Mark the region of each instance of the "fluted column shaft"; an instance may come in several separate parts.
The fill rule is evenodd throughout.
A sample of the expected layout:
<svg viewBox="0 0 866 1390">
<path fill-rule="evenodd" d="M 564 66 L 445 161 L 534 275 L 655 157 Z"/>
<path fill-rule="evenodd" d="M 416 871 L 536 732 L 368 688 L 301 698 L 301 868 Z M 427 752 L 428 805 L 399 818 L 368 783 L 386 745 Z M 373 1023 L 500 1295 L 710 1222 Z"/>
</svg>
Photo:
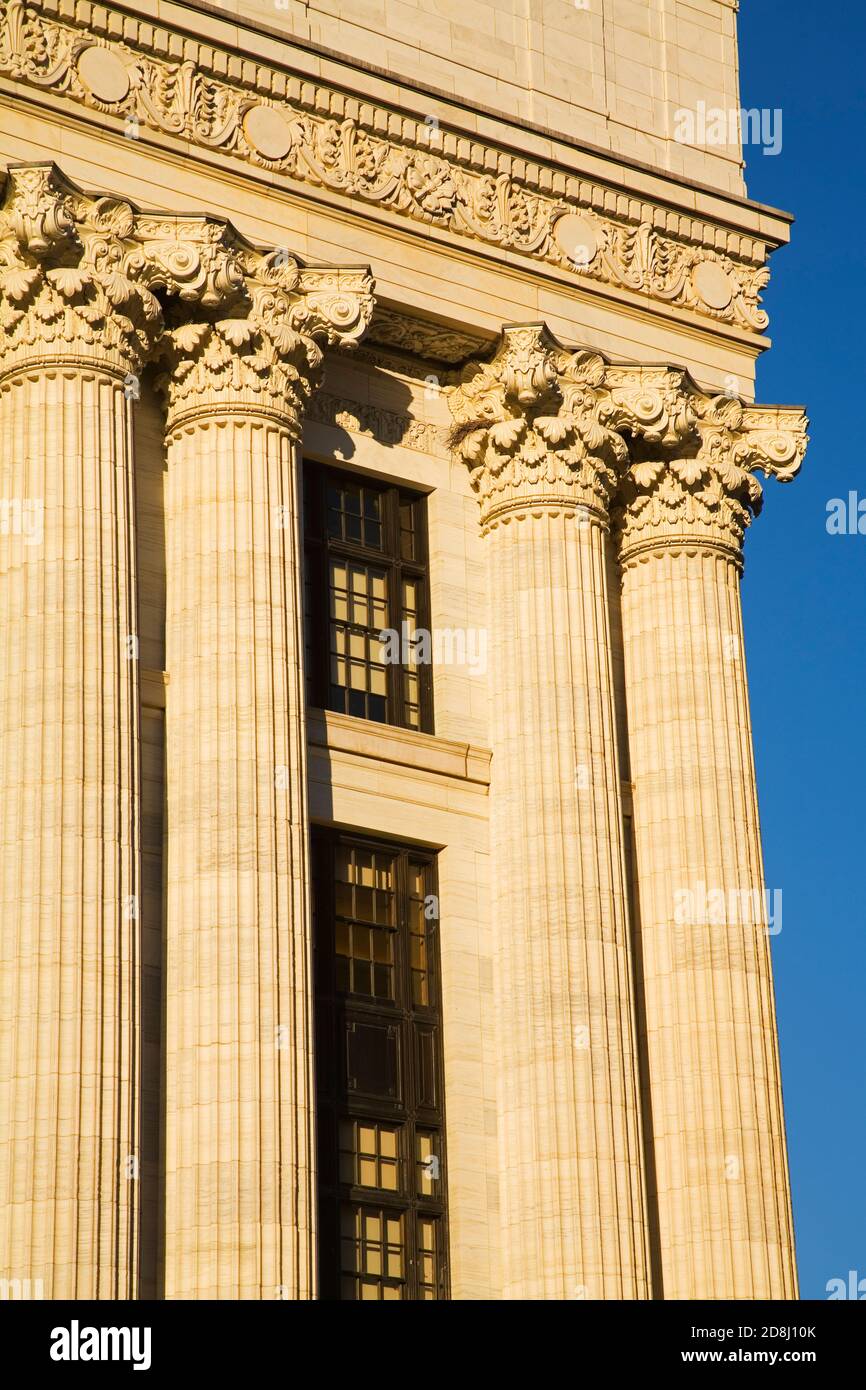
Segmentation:
<svg viewBox="0 0 866 1390">
<path fill-rule="evenodd" d="M 796 1298 L 797 1290 L 768 928 L 780 929 L 778 901 L 770 907 L 764 884 L 744 655 L 739 587 L 745 530 L 762 506 L 762 490 L 752 473 L 758 469 L 785 482 L 796 475 L 806 449 L 806 420 L 799 408 L 747 406 L 736 400 L 703 395 L 690 387 L 679 444 L 666 456 L 650 438 L 624 474 L 615 516 L 623 583 L 622 616 L 637 869 L 637 890 L 662 1292 L 666 1299 Z"/>
<path fill-rule="evenodd" d="M 0 1264 L 4 1278 L 42 1280 L 45 1298 L 134 1298 L 137 1285 L 137 1167 L 139 800 L 139 682 L 129 404 L 118 369 L 93 347 L 82 343 L 67 355 L 14 369 L 0 382 L 0 437 L 3 441 L 2 499 L 10 507 L 0 528 L 0 630 L 2 634 L 0 852 Z M 20 506 L 25 534 L 15 524 Z"/>
<path fill-rule="evenodd" d="M 313 1124 L 308 852 L 297 480 L 292 428 L 267 414 L 233 414 L 229 390 L 202 416 L 171 428 L 168 436 L 166 785 L 168 818 L 166 927 L 167 1073 L 166 1224 L 165 1291 L 169 1298 L 256 1298 L 309 1297 L 313 1286 Z"/>
<path fill-rule="evenodd" d="M 486 540 L 491 582 L 492 726 L 491 832 L 497 960 L 496 994 L 501 1086 L 499 1144 L 506 1298 L 646 1298 L 648 1287 L 628 920 L 624 882 L 622 814 L 616 749 L 603 530 L 598 521 L 566 509 L 543 510 L 494 528 Z"/>
<path fill-rule="evenodd" d="M 741 618 L 739 545 L 746 513 L 735 523 L 717 516 L 712 525 L 682 517 L 626 536 L 623 548 L 623 625 L 641 942 L 663 1289 L 665 1299 L 796 1299 L 797 1291 L 769 942 Z"/>
<path fill-rule="evenodd" d="M 315 1223 L 311 928 L 305 726 L 299 473 L 295 452 L 306 402 L 321 378 L 322 344 L 355 342 L 373 311 L 370 272 L 304 268 L 265 256 L 244 257 L 244 292 L 229 305 L 236 316 L 181 324 L 166 335 L 167 454 L 166 641 L 168 684 L 166 706 L 166 1030 L 165 1293 L 168 1298 L 309 1298 L 315 1294 Z"/>
<path fill-rule="evenodd" d="M 614 429 L 604 390 L 605 364 L 596 354 L 564 351 L 539 324 L 507 327 L 491 363 L 469 366 L 450 400 L 456 424 L 452 442 L 478 493 L 489 564 L 491 651 L 491 841 L 499 1066 L 499 1170 L 502 1213 L 503 1291 L 505 1298 L 641 1299 L 650 1296 L 633 985 L 607 580 L 608 508 L 625 445 Z"/>
</svg>

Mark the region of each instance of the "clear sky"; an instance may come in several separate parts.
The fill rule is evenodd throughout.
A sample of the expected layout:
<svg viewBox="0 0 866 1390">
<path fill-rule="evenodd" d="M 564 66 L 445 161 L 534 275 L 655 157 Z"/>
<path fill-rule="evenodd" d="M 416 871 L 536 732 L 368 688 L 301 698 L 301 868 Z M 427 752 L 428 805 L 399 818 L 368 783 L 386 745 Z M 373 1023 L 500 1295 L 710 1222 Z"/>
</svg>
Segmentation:
<svg viewBox="0 0 866 1390">
<path fill-rule="evenodd" d="M 826 1283 L 853 1270 L 866 1282 L 866 1099 L 864 1049 L 866 835 L 864 831 L 866 647 L 866 535 L 828 535 L 827 502 L 855 491 L 866 509 L 866 464 L 863 441 L 866 395 L 866 267 L 864 136 L 866 132 L 866 15 L 853 3 L 816 6 L 813 0 L 741 0 L 739 21 L 742 106 L 782 109 L 782 150 L 776 157 L 746 149 L 748 195 L 796 214 L 791 245 L 772 256 L 772 280 L 764 296 L 774 347 L 758 362 L 758 400 L 806 404 L 811 422 L 809 449 L 800 478 L 784 488 L 767 479 L 764 511 L 747 536 L 744 594 L 747 652 L 768 887 L 783 891 L 783 930 L 772 941 L 802 1298 L 826 1299 Z"/>
</svg>

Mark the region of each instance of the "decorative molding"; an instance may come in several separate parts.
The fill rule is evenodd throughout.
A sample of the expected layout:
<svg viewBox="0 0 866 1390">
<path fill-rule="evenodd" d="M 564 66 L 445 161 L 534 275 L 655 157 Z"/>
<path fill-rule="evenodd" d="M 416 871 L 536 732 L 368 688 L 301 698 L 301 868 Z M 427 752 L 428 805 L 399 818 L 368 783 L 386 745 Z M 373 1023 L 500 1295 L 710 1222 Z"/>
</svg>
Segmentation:
<svg viewBox="0 0 866 1390">
<path fill-rule="evenodd" d="M 613 519 L 623 561 L 673 543 L 707 544 L 740 555 L 745 529 L 762 506 L 762 490 L 754 470 L 787 482 L 797 474 L 807 447 L 807 421 L 800 408 L 745 406 L 735 398 L 706 395 L 683 368 L 612 365 L 599 353 L 563 349 L 543 324 L 506 326 L 493 360 L 466 366 L 458 386 L 446 388 L 455 426 L 449 438 L 454 454 L 469 466 L 472 485 L 480 500 L 482 528 L 487 530 L 511 516 L 564 511 L 582 514 L 604 526 Z"/>
<path fill-rule="evenodd" d="M 320 390 L 309 400 L 305 415 L 305 420 L 343 429 L 351 433 L 367 435 L 386 446 L 399 446 L 432 456 L 445 457 L 449 451 L 445 432 L 435 425 L 419 421 L 407 414 L 391 412 L 382 408 L 358 402 Z"/>
<path fill-rule="evenodd" d="M 460 365 L 470 358 L 482 356 L 492 344 L 480 336 L 454 329 L 446 328 L 429 321 L 376 304 L 366 342 L 392 348 L 428 362 L 439 362 L 452 366 Z"/>
<path fill-rule="evenodd" d="M 574 283 L 611 285 L 658 303 L 678 306 L 749 332 L 762 333 L 769 322 L 759 300 L 769 277 L 766 241 L 542 163 L 446 129 L 436 130 L 410 116 L 199 41 L 113 7 L 68 0 L 59 19 L 60 0 L 0 0 L 0 73 L 45 92 L 58 93 L 97 112 L 124 120 L 131 135 L 143 128 L 233 157 L 306 186 L 323 188 L 507 252 L 516 252 L 573 273 Z"/>
</svg>

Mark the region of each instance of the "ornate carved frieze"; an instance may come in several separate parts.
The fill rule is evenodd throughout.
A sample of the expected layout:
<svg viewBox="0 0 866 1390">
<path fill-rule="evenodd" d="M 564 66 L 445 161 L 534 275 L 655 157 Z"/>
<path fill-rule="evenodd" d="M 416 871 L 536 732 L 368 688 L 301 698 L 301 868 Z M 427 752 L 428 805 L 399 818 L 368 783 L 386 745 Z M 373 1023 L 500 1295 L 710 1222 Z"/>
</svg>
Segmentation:
<svg viewBox="0 0 866 1390">
<path fill-rule="evenodd" d="M 343 398 L 322 390 L 311 397 L 305 413 L 305 420 L 324 424 L 371 437 L 384 446 L 398 446 L 433 456 L 447 456 L 447 440 L 444 432 L 435 425 L 414 419 L 411 415 Z"/>
<path fill-rule="evenodd" d="M 763 333 L 768 321 L 759 301 L 769 276 L 765 241 L 658 204 L 628 196 L 618 189 L 516 156 L 508 151 L 370 103 L 171 31 L 119 10 L 71 0 L 58 17 L 59 0 L 0 0 L 0 74 L 123 120 L 130 136 L 150 131 L 223 153 L 303 185 L 323 188 L 504 251 L 517 252 L 570 272 L 577 282 L 616 286 L 660 304 L 676 305 L 749 332 Z"/>
<path fill-rule="evenodd" d="M 438 325 L 430 321 L 394 310 L 377 303 L 366 341 L 408 354 L 423 361 L 441 363 L 456 366 L 470 358 L 482 355 L 489 344 L 480 336 Z"/>
<path fill-rule="evenodd" d="M 224 219 L 140 213 L 130 202 L 84 194 L 50 163 L 12 168 L 8 173 L 0 220 L 0 339 L 4 372 L 49 356 L 98 358 L 117 371 L 136 373 L 154 353 L 170 353 L 173 365 L 170 395 L 175 410 L 203 401 L 226 386 L 293 419 L 296 431 L 306 399 L 321 375 L 325 348 L 353 346 L 366 330 L 373 308 L 372 279 L 367 269 L 305 266 L 283 250 L 263 251 L 252 246 Z"/>
<path fill-rule="evenodd" d="M 601 354 L 562 348 L 542 324 L 507 327 L 491 362 L 470 364 L 447 396 L 455 422 L 450 441 L 455 454 L 466 463 L 481 504 L 482 526 L 487 529 L 503 519 L 551 508 L 582 512 L 606 524 L 612 514 L 624 561 L 682 541 L 720 548 L 739 557 L 746 526 L 762 505 L 762 488 L 753 474 L 756 469 L 786 482 L 798 472 L 807 444 L 805 415 L 796 407 L 745 406 L 737 399 L 703 393 L 684 369 L 609 364 Z"/>
</svg>

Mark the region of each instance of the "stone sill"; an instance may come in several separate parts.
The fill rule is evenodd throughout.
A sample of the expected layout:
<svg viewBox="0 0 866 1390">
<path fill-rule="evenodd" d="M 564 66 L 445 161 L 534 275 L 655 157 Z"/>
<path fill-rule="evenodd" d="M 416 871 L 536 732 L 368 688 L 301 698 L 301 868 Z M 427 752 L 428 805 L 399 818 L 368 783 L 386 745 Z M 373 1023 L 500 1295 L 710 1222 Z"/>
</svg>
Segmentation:
<svg viewBox="0 0 866 1390">
<path fill-rule="evenodd" d="M 345 753 L 399 766 L 422 773 L 431 773 L 465 782 L 475 783 L 485 787 L 489 785 L 491 755 L 488 750 L 469 744 L 319 709 L 307 709 L 308 744 L 312 748 L 324 748 L 331 752 Z"/>
</svg>

